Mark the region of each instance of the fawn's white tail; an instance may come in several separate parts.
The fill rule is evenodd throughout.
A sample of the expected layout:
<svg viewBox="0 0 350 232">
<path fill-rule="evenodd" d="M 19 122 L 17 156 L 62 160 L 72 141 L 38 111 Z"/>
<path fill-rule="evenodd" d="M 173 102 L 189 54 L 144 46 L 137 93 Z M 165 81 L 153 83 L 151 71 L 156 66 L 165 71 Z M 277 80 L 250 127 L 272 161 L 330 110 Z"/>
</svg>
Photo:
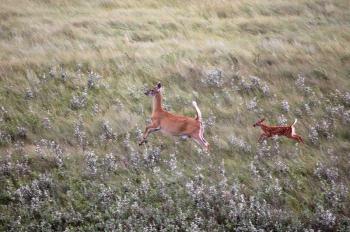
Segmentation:
<svg viewBox="0 0 350 232">
<path fill-rule="evenodd" d="M 297 123 L 297 119 L 295 119 L 294 123 L 291 125 L 293 126 Z"/>
<path fill-rule="evenodd" d="M 294 122 L 291 126 L 292 132 L 292 136 L 295 136 L 296 134 L 294 125 L 297 123 L 297 119 L 296 118 Z"/>
<path fill-rule="evenodd" d="M 192 104 L 196 110 L 197 114 L 197 118 L 196 119 L 201 122 L 202 122 L 202 115 L 200 110 L 195 100 L 194 102 L 193 100 Z"/>
</svg>

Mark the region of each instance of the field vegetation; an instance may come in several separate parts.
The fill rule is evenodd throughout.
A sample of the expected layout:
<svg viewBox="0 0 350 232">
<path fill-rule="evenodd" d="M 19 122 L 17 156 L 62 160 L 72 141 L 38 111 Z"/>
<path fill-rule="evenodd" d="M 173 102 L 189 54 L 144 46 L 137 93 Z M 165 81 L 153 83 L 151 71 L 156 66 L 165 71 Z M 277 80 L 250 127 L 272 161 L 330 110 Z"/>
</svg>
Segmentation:
<svg viewBox="0 0 350 232">
<path fill-rule="evenodd" d="M 299 0 L 291 1 L 249 0 L 221 1 L 199 0 L 134 0 L 126 1 L 104 0 L 1 0 L 0 8 L 0 231 L 319 231 L 350 231 L 350 6 L 348 0 Z M 163 86 L 164 107 L 169 111 L 195 117 L 195 111 L 190 102 L 196 100 L 203 114 L 207 140 L 212 145 L 209 153 L 204 152 L 192 141 L 169 137 L 155 133 L 150 135 L 146 145 L 138 146 L 143 130 L 150 120 L 151 99 L 143 94 L 145 89 L 153 87 L 159 81 Z M 296 131 L 306 140 L 304 145 L 278 136 L 258 144 L 260 129 L 251 127 L 259 119 L 264 117 L 269 124 L 292 124 L 297 117 Z"/>
</svg>

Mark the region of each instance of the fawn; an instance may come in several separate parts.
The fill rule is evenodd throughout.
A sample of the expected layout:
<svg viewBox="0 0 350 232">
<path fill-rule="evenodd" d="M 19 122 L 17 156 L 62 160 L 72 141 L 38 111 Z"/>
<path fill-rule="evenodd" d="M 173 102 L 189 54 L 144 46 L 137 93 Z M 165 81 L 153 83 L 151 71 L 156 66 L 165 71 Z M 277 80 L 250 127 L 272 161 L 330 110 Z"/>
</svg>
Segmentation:
<svg viewBox="0 0 350 232">
<path fill-rule="evenodd" d="M 288 126 L 269 126 L 265 124 L 263 124 L 263 121 L 266 119 L 261 119 L 254 124 L 253 127 L 260 126 L 263 131 L 258 140 L 259 142 L 264 139 L 271 137 L 275 135 L 280 136 L 285 136 L 291 139 L 293 139 L 297 141 L 298 142 L 304 143 L 304 142 L 301 136 L 297 135 L 295 132 L 295 125 L 297 122 L 297 118 L 292 125 Z"/>
</svg>

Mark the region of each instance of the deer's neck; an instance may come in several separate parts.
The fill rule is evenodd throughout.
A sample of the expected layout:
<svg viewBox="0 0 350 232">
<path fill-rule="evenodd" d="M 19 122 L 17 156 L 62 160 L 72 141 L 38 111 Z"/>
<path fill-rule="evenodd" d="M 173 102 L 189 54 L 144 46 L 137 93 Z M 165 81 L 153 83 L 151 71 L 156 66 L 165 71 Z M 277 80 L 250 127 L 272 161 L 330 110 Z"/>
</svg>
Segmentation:
<svg viewBox="0 0 350 232">
<path fill-rule="evenodd" d="M 153 107 L 152 112 L 153 114 L 159 111 L 160 111 L 164 110 L 162 108 L 162 97 L 160 93 L 157 93 L 153 98 Z"/>
</svg>

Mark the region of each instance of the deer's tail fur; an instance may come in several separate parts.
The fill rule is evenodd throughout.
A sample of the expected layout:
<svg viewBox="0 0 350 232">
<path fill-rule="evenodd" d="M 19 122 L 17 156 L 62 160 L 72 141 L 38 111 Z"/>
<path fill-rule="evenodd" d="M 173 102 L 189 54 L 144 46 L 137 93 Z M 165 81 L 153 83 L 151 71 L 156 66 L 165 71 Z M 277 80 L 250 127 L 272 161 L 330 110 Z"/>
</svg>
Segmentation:
<svg viewBox="0 0 350 232">
<path fill-rule="evenodd" d="M 200 110 L 195 100 L 194 102 L 193 100 L 192 104 L 196 110 L 196 112 L 197 114 L 195 119 L 198 121 L 199 121 L 200 125 L 199 132 L 198 137 L 199 135 L 200 142 L 205 148 L 206 151 L 210 150 L 209 149 L 209 143 L 205 140 L 203 135 L 204 133 L 204 126 L 202 122 L 202 115 Z"/>
<path fill-rule="evenodd" d="M 195 100 L 194 102 L 193 100 L 192 104 L 196 110 L 197 115 L 195 119 L 201 122 L 202 122 L 202 115 L 200 110 Z"/>
</svg>

